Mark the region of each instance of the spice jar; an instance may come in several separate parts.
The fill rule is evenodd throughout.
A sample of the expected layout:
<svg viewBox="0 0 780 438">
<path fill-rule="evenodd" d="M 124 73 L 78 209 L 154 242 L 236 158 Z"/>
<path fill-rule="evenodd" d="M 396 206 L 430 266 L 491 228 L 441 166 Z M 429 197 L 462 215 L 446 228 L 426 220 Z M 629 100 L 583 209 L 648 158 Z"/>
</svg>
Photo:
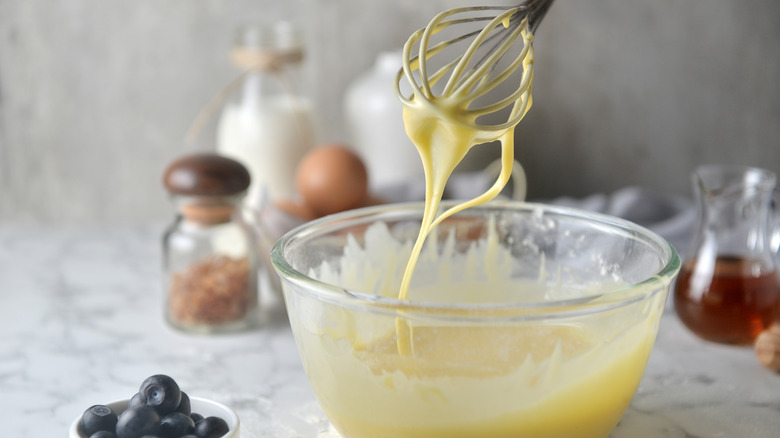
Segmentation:
<svg viewBox="0 0 780 438">
<path fill-rule="evenodd" d="M 165 315 L 167 320 L 173 327 L 186 331 L 208 333 L 234 331 L 247 328 L 255 324 L 258 316 L 257 265 L 257 242 L 252 228 L 244 221 L 240 206 L 250 182 L 250 176 L 245 167 L 235 160 L 214 154 L 196 154 L 183 157 L 170 164 L 164 174 L 163 181 L 178 210 L 177 218 L 164 235 L 163 246 L 166 287 Z"/>
</svg>

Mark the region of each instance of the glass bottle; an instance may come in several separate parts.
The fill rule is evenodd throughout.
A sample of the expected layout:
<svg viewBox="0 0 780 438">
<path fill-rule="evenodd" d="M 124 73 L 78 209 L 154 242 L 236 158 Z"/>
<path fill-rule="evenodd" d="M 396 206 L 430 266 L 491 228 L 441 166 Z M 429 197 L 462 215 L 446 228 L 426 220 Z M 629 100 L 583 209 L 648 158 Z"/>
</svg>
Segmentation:
<svg viewBox="0 0 780 438">
<path fill-rule="evenodd" d="M 730 344 L 749 344 L 780 315 L 780 283 L 777 272 L 776 250 L 773 235 L 772 199 L 776 184 L 776 175 L 763 169 L 732 165 L 707 165 L 698 167 L 693 174 L 693 185 L 699 209 L 699 218 L 689 254 L 676 281 L 674 299 L 675 309 L 682 322 L 697 335 L 707 340 Z"/>
<path fill-rule="evenodd" d="M 175 328 L 191 332 L 212 333 L 242 330 L 255 325 L 258 317 L 258 291 L 257 282 L 258 270 L 256 238 L 252 228 L 244 221 L 240 205 L 251 180 L 246 169 L 237 161 L 214 154 L 197 154 L 183 157 L 175 161 L 166 169 L 163 180 L 178 210 L 177 218 L 163 236 L 163 257 L 165 277 L 165 314 L 167 322 Z"/>
<path fill-rule="evenodd" d="M 303 45 L 295 27 L 290 22 L 281 22 L 271 25 L 239 28 L 236 44 L 231 51 L 231 63 L 244 72 L 240 89 L 233 94 L 223 109 L 217 128 L 217 151 L 242 163 L 249 170 L 252 180 L 245 202 L 250 209 L 258 211 L 265 199 L 293 198 L 294 192 L 294 179 L 296 168 L 304 154 L 314 146 L 315 134 L 312 102 L 300 91 L 299 70 L 304 58 Z"/>
</svg>

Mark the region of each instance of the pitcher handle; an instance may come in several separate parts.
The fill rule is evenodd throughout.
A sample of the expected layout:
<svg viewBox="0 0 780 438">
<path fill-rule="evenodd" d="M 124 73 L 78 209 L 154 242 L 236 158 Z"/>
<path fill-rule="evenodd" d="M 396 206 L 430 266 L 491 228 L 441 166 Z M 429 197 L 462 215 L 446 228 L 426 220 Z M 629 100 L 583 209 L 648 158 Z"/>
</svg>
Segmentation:
<svg viewBox="0 0 780 438">
<path fill-rule="evenodd" d="M 776 188 L 773 193 L 773 200 L 772 209 L 774 214 L 770 229 L 771 230 L 770 241 L 770 248 L 777 258 L 780 254 L 780 188 Z"/>
</svg>

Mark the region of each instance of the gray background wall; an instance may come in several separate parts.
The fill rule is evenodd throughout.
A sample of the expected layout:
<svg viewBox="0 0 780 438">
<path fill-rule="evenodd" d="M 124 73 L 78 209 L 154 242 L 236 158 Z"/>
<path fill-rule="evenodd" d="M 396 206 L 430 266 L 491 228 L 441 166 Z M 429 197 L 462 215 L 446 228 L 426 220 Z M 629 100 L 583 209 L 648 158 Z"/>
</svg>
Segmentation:
<svg viewBox="0 0 780 438">
<path fill-rule="evenodd" d="M 308 51 L 305 78 L 316 101 L 322 128 L 321 141 L 345 140 L 341 103 L 346 85 L 372 64 L 377 51 L 399 48 L 413 29 L 423 26 L 434 13 L 453 6 L 476 2 L 433 0 L 251 0 L 147 0 L 125 1 L 85 0 L 0 0 L 0 223 L 35 221 L 56 223 L 141 222 L 170 218 L 171 208 L 159 182 L 167 162 L 191 149 L 182 139 L 197 111 L 235 74 L 226 57 L 236 25 L 292 17 L 305 28 Z M 518 129 L 517 155 L 529 174 L 529 197 L 582 196 L 635 184 L 658 192 L 690 195 L 688 174 L 697 163 L 728 162 L 758 165 L 780 173 L 780 3 L 772 0 L 557 0 L 536 36 L 535 106 Z M 498 152 L 483 147 L 463 169 L 477 169 Z M 211 130 L 195 148 L 212 148 Z"/>
</svg>

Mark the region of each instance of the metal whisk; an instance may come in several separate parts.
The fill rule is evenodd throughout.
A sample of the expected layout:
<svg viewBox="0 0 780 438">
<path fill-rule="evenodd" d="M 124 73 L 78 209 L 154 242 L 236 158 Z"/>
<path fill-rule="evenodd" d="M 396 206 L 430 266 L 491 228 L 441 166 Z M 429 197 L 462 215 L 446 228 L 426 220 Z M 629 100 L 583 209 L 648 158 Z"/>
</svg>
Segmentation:
<svg viewBox="0 0 780 438">
<path fill-rule="evenodd" d="M 462 113 L 461 121 L 477 129 L 491 131 L 501 131 L 515 126 L 530 107 L 531 102 L 530 87 L 533 77 L 532 69 L 528 68 L 533 62 L 533 34 L 550 6 L 553 0 L 526 0 L 516 7 L 498 6 L 482 6 L 454 8 L 436 15 L 426 27 L 413 33 L 405 44 L 403 54 L 403 66 L 394 85 L 397 96 L 405 105 L 412 105 L 415 99 L 428 100 L 454 99 L 450 104 L 467 110 Z M 475 101 L 482 98 L 515 73 L 523 64 L 523 75 L 515 91 L 491 103 L 472 108 Z M 432 59 L 449 47 L 473 39 L 466 50 L 431 74 L 429 68 Z M 488 22 L 484 27 L 469 31 L 432 45 L 430 38 L 448 28 L 470 26 L 482 22 Z M 477 123 L 476 119 L 502 110 L 511 105 L 515 106 L 504 123 L 492 124 Z M 523 45 L 519 53 L 504 70 L 498 70 L 497 66 L 522 36 Z M 412 96 L 404 96 L 400 90 L 400 81 L 404 75 L 412 88 Z M 433 86 L 450 73 L 446 84 L 440 92 L 434 92 Z M 418 55 L 412 57 L 412 49 L 415 44 L 419 45 Z"/>
<path fill-rule="evenodd" d="M 498 195 L 508 181 L 514 164 L 513 129 L 530 107 L 534 57 L 532 45 L 533 33 L 553 0 L 526 0 L 517 7 L 489 7 L 485 6 L 456 8 L 440 13 L 424 28 L 412 34 L 404 47 L 402 68 L 395 81 L 395 92 L 404 105 L 404 123 L 406 131 L 417 147 L 423 160 L 426 182 L 425 205 L 419 236 L 414 245 L 400 288 L 399 299 L 407 299 L 412 273 L 427 234 L 446 217 L 471 206 L 486 202 Z M 501 138 L 502 150 L 501 170 L 496 182 L 484 193 L 471 200 L 459 203 L 436 216 L 441 201 L 446 180 L 472 146 Z M 413 327 L 400 315 L 396 320 L 397 347 L 399 354 L 406 356 L 414 353 Z M 522 64 L 522 75 L 517 88 L 494 102 L 482 103 L 488 94 L 513 75 Z M 429 74 L 432 59 L 450 47 L 471 40 L 464 52 L 456 52 L 455 58 Z M 477 25 L 488 22 L 483 28 L 460 34 L 431 46 L 431 37 L 449 28 Z M 498 68 L 502 59 L 507 58 L 516 41 L 522 37 L 523 44 L 518 55 L 503 69 Z M 485 121 L 512 105 L 507 120 L 491 124 Z M 404 75 L 412 88 L 412 96 L 403 96 L 399 82 Z M 434 93 L 434 86 L 449 73 L 449 77 L 441 90 Z M 416 43 L 419 47 L 417 56 L 411 57 L 412 48 Z"/>
</svg>

